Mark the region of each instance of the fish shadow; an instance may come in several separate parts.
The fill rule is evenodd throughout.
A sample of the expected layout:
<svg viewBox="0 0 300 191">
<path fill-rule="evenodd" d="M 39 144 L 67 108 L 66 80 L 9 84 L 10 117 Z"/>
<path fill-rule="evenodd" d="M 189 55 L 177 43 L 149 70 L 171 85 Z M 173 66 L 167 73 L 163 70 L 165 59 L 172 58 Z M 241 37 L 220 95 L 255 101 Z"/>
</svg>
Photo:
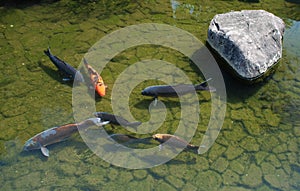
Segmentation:
<svg viewBox="0 0 300 191">
<path fill-rule="evenodd" d="M 74 137 L 67 139 L 61 142 L 49 145 L 46 146 L 49 151 L 50 155 L 47 157 L 43 155 L 40 149 L 33 150 L 27 151 L 22 150 L 20 153 L 20 156 L 23 157 L 29 157 L 34 155 L 40 159 L 41 161 L 46 162 L 48 161 L 49 157 L 56 157 L 57 156 L 54 156 L 59 154 L 59 151 L 66 149 L 64 148 L 68 148 L 73 147 L 71 148 L 75 150 L 73 151 L 78 151 L 86 149 L 86 145 L 85 143 L 78 140 L 76 140 L 76 134 Z"/>
<path fill-rule="evenodd" d="M 176 108 L 180 107 L 180 100 L 176 101 L 177 100 L 171 100 L 167 98 L 163 99 L 158 99 L 165 104 L 166 108 Z M 148 98 L 144 99 L 134 104 L 134 108 L 135 107 L 139 109 L 144 109 L 149 107 L 150 105 L 154 100 L 155 99 L 146 99 Z M 178 97 L 177 99 L 179 99 Z"/>
<path fill-rule="evenodd" d="M 71 81 L 66 81 L 66 82 L 62 80 L 63 77 L 62 76 L 58 70 L 55 70 L 53 69 L 49 66 L 45 65 L 40 61 L 38 62 L 40 69 L 41 67 L 43 71 L 53 79 L 63 84 L 65 84 L 71 87 L 73 86 L 73 82 Z"/>
<path fill-rule="evenodd" d="M 186 161 L 174 158 L 171 158 L 163 156 L 156 156 L 150 155 L 146 155 L 142 157 L 139 157 L 141 160 L 150 164 L 160 163 L 162 161 L 167 161 L 166 164 L 171 165 L 175 165 L 190 164 L 188 165 L 196 164 L 196 160 L 194 157 L 192 160 L 188 161 Z"/>
<path fill-rule="evenodd" d="M 191 58 L 193 60 L 203 60 L 204 58 L 208 60 L 212 58 L 206 54 L 208 54 L 208 52 L 204 49 L 208 49 L 209 52 L 213 57 L 219 68 L 221 72 L 222 77 L 224 81 L 227 99 L 227 102 L 234 103 L 238 103 L 252 96 L 258 92 L 268 81 L 273 76 L 274 72 L 262 79 L 258 81 L 252 83 L 244 81 L 236 76 L 226 62 L 226 60 L 221 57 L 209 44 L 206 40 L 205 46 L 202 48 L 194 52 Z M 197 65 L 190 61 L 190 65 L 196 73 L 203 77 L 203 74 L 197 66 Z M 206 65 L 211 62 L 201 62 L 201 67 L 205 68 L 210 67 Z M 221 85 L 219 88 L 219 84 L 213 84 L 216 89 L 216 94 L 222 87 Z M 212 82 L 215 78 L 220 78 L 220 76 L 210 76 L 212 78 Z M 214 72 L 208 71 L 208 73 L 214 74 Z"/>
<path fill-rule="evenodd" d="M 49 157 L 44 156 L 40 150 L 39 149 L 37 150 L 25 151 L 23 150 L 20 152 L 20 156 L 26 158 L 26 157 L 30 157 L 34 155 L 35 156 L 37 156 L 37 158 L 44 162 L 47 162 Z"/>
</svg>

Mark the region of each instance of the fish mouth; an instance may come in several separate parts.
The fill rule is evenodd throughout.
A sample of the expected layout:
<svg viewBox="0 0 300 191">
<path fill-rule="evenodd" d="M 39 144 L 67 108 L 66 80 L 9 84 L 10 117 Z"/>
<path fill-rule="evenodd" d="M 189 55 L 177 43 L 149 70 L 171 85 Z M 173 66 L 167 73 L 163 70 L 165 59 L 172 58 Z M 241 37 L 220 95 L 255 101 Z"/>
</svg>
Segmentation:
<svg viewBox="0 0 300 191">
<path fill-rule="evenodd" d="M 94 112 L 93 115 L 98 118 L 101 118 L 98 116 L 98 112 Z"/>
<path fill-rule="evenodd" d="M 155 140 L 159 140 L 159 138 L 155 135 L 154 135 L 151 137 Z"/>
</svg>

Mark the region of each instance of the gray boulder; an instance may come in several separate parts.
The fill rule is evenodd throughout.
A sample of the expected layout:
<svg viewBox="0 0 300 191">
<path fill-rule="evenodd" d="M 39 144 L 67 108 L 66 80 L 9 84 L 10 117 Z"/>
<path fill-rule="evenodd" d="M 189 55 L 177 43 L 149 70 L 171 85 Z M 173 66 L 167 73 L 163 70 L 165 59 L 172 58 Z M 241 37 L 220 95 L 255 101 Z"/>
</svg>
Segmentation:
<svg viewBox="0 0 300 191">
<path fill-rule="evenodd" d="M 215 15 L 211 22 L 208 31 L 208 42 L 211 47 L 216 50 L 221 57 L 224 58 L 237 76 L 249 82 L 253 81 L 269 72 L 282 56 L 282 41 L 285 25 L 281 18 L 263 10 L 244 10 Z"/>
</svg>

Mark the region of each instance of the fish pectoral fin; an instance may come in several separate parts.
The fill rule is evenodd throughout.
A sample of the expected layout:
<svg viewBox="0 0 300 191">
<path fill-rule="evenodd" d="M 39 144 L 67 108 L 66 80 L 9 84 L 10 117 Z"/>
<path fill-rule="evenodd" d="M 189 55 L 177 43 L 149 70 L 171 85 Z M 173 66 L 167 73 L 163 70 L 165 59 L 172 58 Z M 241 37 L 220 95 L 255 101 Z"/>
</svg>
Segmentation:
<svg viewBox="0 0 300 191">
<path fill-rule="evenodd" d="M 157 106 L 158 98 L 159 97 L 154 97 L 154 106 Z"/>
<path fill-rule="evenodd" d="M 161 143 L 159 146 L 159 150 L 160 152 L 163 148 L 163 145 Z"/>
<path fill-rule="evenodd" d="M 46 147 L 42 146 L 44 147 L 41 147 L 41 151 L 44 156 L 49 157 L 49 151 Z"/>
</svg>

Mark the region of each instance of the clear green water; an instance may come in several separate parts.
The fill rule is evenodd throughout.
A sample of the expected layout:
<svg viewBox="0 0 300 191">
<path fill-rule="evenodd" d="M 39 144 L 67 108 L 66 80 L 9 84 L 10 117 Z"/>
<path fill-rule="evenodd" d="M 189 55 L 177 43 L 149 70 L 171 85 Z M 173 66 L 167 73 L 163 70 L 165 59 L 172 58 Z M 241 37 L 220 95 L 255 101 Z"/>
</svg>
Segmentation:
<svg viewBox="0 0 300 191">
<path fill-rule="evenodd" d="M 233 0 L 220 1 L 222 0 L 178 1 L 182 4 L 174 12 L 170 1 L 147 1 L 135 3 L 128 1 L 63 1 L 0 7 L 0 86 L 1 92 L 0 107 L 0 190 L 214 190 L 300 190 L 300 156 L 299 152 L 300 134 L 300 26 L 300 5 L 292 4 L 282 0 L 266 0 L 259 3 L 250 3 Z M 51 127 L 72 122 L 72 86 L 62 83 L 55 68 L 43 53 L 44 49 L 51 45 L 53 53 L 75 66 L 79 65 L 82 57 L 94 43 L 110 32 L 129 25 L 150 22 L 164 23 L 181 28 L 193 34 L 204 43 L 209 23 L 215 14 L 241 9 L 264 9 L 282 18 L 286 23 L 283 56 L 278 68 L 268 81 L 254 86 L 244 86 L 225 74 L 228 98 L 225 122 L 216 142 L 206 154 L 199 155 L 189 152 L 183 152 L 166 164 L 144 170 L 129 170 L 113 166 L 94 155 L 84 143 L 78 134 L 66 141 L 49 147 L 51 156 L 47 159 L 38 151 L 21 153 L 24 141 L 41 131 Z M 141 60 L 155 57 L 171 62 L 184 69 L 193 82 L 199 82 L 198 75 L 185 59 L 175 52 L 146 46 L 126 50 L 110 62 L 102 75 L 109 87 L 127 66 Z M 144 121 L 148 119 L 145 99 L 139 93 L 143 86 L 138 86 L 130 98 L 131 111 L 137 119 Z M 199 94 L 201 101 L 201 122 L 192 143 L 199 143 L 208 123 L 210 110 L 210 94 Z M 171 107 L 169 119 L 157 132 L 163 133 L 172 132 L 178 121 L 179 108 Z M 110 88 L 106 97 L 97 102 L 97 108 L 110 111 Z M 127 133 L 124 129 L 107 127 L 113 133 Z M 172 104 L 173 99 L 162 99 L 168 103 Z"/>
</svg>

